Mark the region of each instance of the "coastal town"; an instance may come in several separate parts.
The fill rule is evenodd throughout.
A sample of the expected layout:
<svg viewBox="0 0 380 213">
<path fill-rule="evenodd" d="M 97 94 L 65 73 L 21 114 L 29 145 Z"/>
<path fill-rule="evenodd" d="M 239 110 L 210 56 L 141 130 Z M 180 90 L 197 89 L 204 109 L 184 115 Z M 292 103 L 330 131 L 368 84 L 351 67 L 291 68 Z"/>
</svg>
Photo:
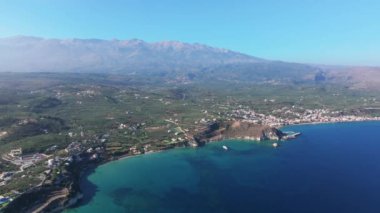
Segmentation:
<svg viewBox="0 0 380 213">
<path fill-rule="evenodd" d="M 366 121 L 380 121 L 378 106 L 380 99 L 371 97 L 359 98 L 345 95 L 340 91 L 331 92 L 331 96 L 310 91 L 318 99 L 302 97 L 291 91 L 283 91 L 283 87 L 274 91 L 273 84 L 263 89 L 272 91 L 265 95 L 258 92 L 264 85 L 248 87 L 241 94 L 235 94 L 235 90 L 226 91 L 224 87 L 211 89 L 205 85 L 185 85 L 172 82 L 168 85 L 137 84 L 132 87 L 128 84 L 115 86 L 101 84 L 97 82 L 84 84 L 79 83 L 72 85 L 66 81 L 61 84 L 51 86 L 46 89 L 34 88 L 18 91 L 18 99 L 0 106 L 8 114 L 0 116 L 0 208 L 21 212 L 26 211 L 21 208 L 38 209 L 44 206 L 50 210 L 70 206 L 77 202 L 82 196 L 80 182 L 90 172 L 101 164 L 118 159 L 147 154 L 179 147 L 199 147 L 213 141 L 233 139 L 259 142 L 269 149 L 285 147 L 284 142 L 300 135 L 298 132 L 281 132 L 283 126 L 306 124 Z M 341 98 L 344 100 L 329 103 L 330 98 Z M 35 196 L 43 191 L 44 197 Z M 221 152 L 229 148 L 220 146 Z"/>
<path fill-rule="evenodd" d="M 29 185 L 27 190 L 21 192 L 14 189 L 11 189 L 0 196 L 0 207 L 4 207 L 11 203 L 14 199 L 24 194 L 43 186 L 66 187 L 69 182 L 74 181 L 72 165 L 80 165 L 85 168 L 86 165 L 97 164 L 122 157 L 154 152 L 161 149 L 154 148 L 154 144 L 135 145 L 130 147 L 120 155 L 115 158 L 111 153 L 115 151 L 115 147 L 108 144 L 111 137 L 112 132 L 98 136 L 94 139 L 85 139 L 83 131 L 76 132 L 66 132 L 67 136 L 73 140 L 68 146 L 63 149 L 59 149 L 57 145 L 52 146 L 41 153 L 32 153 L 24 154 L 22 148 L 15 148 L 6 153 L 1 156 L 2 160 L 17 167 L 19 170 L 3 172 L 0 175 L 0 187 L 5 187 L 10 184 L 24 178 L 31 178 L 37 181 L 32 181 L 33 185 Z M 228 112 L 219 112 L 212 114 L 205 111 L 200 112 L 206 116 L 195 122 L 197 128 L 191 129 L 182 127 L 180 120 L 169 118 L 165 120 L 169 124 L 170 128 L 166 130 L 168 135 L 172 135 L 170 141 L 170 146 L 160 148 L 162 149 L 172 148 L 178 146 L 198 146 L 194 139 L 195 132 L 203 129 L 217 120 L 224 119 L 224 120 L 241 121 L 259 125 L 279 128 L 289 125 L 340 122 L 375 121 L 380 121 L 380 117 L 376 117 L 353 115 L 346 115 L 339 111 L 334 111 L 327 109 L 305 109 L 293 107 L 289 108 L 285 107 L 274 111 L 269 115 L 258 113 L 248 107 L 241 106 Z M 122 123 L 116 124 L 118 130 L 128 130 L 133 136 L 139 131 L 148 131 L 158 127 L 149 127 L 144 123 L 133 125 Z M 38 166 L 39 174 L 32 170 Z M 77 140 L 78 134 L 82 140 Z"/>
<path fill-rule="evenodd" d="M 233 110 L 228 116 L 235 119 L 241 119 L 249 122 L 266 125 L 274 127 L 280 127 L 289 125 L 304 124 L 332 123 L 347 122 L 370 121 L 379 121 L 380 117 L 367 116 L 355 115 L 346 115 L 341 111 L 334 111 L 327 109 L 308 109 L 298 108 L 298 109 L 294 107 L 290 108 L 285 107 L 280 109 L 273 111 L 271 115 L 267 115 L 259 113 L 257 113 L 253 110 L 247 109 L 242 108 L 242 109 Z"/>
</svg>

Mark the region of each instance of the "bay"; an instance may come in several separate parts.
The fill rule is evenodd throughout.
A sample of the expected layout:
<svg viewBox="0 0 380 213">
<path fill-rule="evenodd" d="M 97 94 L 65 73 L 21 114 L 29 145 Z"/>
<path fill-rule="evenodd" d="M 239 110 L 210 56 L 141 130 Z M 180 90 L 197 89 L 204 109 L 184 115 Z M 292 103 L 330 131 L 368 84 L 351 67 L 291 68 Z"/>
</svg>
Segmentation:
<svg viewBox="0 0 380 213">
<path fill-rule="evenodd" d="M 84 189 L 90 199 L 78 207 L 66 211 L 70 213 L 105 212 L 243 212 L 279 212 L 283 213 L 300 212 L 319 212 L 372 213 L 380 212 L 380 137 L 380 122 L 360 122 L 356 123 L 346 123 L 290 126 L 283 129 L 302 132 L 301 136 L 294 140 L 282 142 L 280 148 L 273 148 L 271 142 L 226 141 L 211 143 L 201 148 L 182 148 L 156 153 L 138 156 L 108 163 L 97 168 L 83 184 Z M 224 151 L 223 145 L 228 146 L 230 150 Z M 93 192 L 93 196 L 89 196 Z"/>
</svg>

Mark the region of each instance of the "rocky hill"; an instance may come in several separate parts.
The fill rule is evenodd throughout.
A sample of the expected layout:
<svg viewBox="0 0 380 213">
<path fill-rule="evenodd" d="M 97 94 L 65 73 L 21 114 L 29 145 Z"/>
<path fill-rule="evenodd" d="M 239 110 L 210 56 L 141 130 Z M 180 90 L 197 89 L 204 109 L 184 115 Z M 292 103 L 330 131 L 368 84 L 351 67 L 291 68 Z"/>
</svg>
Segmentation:
<svg viewBox="0 0 380 213">
<path fill-rule="evenodd" d="M 195 141 L 200 145 L 202 145 L 208 142 L 229 139 L 235 139 L 254 140 L 258 141 L 267 140 L 279 140 L 283 138 L 285 134 L 279 130 L 273 127 L 265 126 L 257 124 L 250 123 L 242 121 L 229 121 L 223 122 L 219 121 L 210 124 L 204 131 L 194 136 Z"/>
</svg>

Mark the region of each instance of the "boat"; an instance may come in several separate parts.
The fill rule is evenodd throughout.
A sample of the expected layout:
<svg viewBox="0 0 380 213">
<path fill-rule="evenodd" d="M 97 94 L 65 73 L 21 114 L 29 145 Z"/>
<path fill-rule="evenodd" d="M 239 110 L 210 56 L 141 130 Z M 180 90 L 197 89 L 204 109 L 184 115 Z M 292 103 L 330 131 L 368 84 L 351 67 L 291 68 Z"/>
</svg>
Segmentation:
<svg viewBox="0 0 380 213">
<path fill-rule="evenodd" d="M 282 138 L 286 140 L 290 139 L 293 139 L 299 136 L 300 135 L 302 134 L 299 132 L 287 131 L 283 132 L 285 133 L 285 136 Z"/>
<path fill-rule="evenodd" d="M 280 145 L 278 143 L 274 143 L 271 145 L 275 148 L 276 148 Z"/>
<path fill-rule="evenodd" d="M 228 150 L 229 148 L 227 146 L 223 145 L 222 147 L 224 150 Z"/>
</svg>

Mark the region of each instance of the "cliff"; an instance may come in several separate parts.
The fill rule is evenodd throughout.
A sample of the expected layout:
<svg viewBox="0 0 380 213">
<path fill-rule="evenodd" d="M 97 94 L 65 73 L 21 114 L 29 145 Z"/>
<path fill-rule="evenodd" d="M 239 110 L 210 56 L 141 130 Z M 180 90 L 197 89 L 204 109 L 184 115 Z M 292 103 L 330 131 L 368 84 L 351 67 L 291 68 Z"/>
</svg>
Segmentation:
<svg viewBox="0 0 380 213">
<path fill-rule="evenodd" d="M 194 139 L 197 145 L 203 145 L 208 142 L 221 140 L 228 139 L 240 139 L 261 141 L 264 140 L 279 140 L 283 138 L 285 134 L 279 130 L 273 127 L 266 126 L 242 121 L 234 121 L 224 122 L 218 121 L 208 125 L 208 127 L 201 132 L 195 135 Z"/>
</svg>

